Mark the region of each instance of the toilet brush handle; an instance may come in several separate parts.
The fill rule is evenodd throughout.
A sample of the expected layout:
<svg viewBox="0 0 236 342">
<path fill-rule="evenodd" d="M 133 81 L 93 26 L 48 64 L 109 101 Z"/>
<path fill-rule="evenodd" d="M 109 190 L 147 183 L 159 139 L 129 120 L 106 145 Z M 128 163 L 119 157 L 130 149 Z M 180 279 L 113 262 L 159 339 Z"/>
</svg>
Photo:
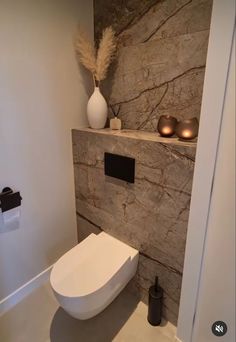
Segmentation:
<svg viewBox="0 0 236 342">
<path fill-rule="evenodd" d="M 158 289 L 158 276 L 156 276 L 155 279 L 155 290 L 157 293 Z"/>
</svg>

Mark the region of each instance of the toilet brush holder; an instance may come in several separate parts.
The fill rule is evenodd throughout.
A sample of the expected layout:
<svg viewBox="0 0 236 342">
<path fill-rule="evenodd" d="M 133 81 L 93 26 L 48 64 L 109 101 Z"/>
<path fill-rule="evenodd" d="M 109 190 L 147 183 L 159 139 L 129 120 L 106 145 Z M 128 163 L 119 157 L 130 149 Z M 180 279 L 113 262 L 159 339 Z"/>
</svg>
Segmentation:
<svg viewBox="0 0 236 342">
<path fill-rule="evenodd" d="M 154 326 L 157 326 L 161 324 L 162 314 L 163 293 L 163 289 L 158 285 L 158 277 L 155 277 L 155 285 L 151 286 L 149 289 L 149 295 L 148 312 L 148 316 L 147 318 L 149 323 Z"/>
</svg>

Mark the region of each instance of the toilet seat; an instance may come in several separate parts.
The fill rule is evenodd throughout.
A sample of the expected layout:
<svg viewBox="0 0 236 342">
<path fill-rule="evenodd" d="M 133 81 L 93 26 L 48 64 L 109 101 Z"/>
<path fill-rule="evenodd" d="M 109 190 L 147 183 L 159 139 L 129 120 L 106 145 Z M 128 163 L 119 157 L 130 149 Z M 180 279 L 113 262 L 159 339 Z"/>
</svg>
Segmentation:
<svg viewBox="0 0 236 342">
<path fill-rule="evenodd" d="M 77 318 L 84 319 L 91 317 L 104 309 L 118 294 L 135 274 L 137 268 L 138 258 L 138 251 L 103 232 L 97 235 L 92 234 L 60 258 L 53 267 L 50 278 L 51 285 L 55 295 L 60 304 L 68 313 Z"/>
<path fill-rule="evenodd" d="M 58 260 L 53 269 L 51 277 L 51 283 L 54 289 L 55 290 L 62 295 L 72 297 L 85 296 L 98 290 L 106 284 L 130 257 L 126 254 L 120 253 L 119 245 L 117 244 L 115 239 L 109 238 L 102 238 L 105 233 L 98 234 L 100 235 L 91 234 L 89 237 L 73 248 Z M 113 258 L 110 257 L 112 252 Z"/>
</svg>

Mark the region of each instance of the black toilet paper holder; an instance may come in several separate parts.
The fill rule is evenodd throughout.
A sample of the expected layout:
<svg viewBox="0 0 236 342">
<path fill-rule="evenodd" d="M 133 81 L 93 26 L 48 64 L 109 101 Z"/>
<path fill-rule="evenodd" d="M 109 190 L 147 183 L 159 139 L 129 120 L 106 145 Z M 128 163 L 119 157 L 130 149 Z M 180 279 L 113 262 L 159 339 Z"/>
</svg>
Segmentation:
<svg viewBox="0 0 236 342">
<path fill-rule="evenodd" d="M 21 205 L 22 198 L 19 191 L 17 192 L 13 192 L 13 190 L 9 187 L 5 187 L 0 194 L 0 208 L 2 212 L 4 212 L 12 209 Z"/>
</svg>

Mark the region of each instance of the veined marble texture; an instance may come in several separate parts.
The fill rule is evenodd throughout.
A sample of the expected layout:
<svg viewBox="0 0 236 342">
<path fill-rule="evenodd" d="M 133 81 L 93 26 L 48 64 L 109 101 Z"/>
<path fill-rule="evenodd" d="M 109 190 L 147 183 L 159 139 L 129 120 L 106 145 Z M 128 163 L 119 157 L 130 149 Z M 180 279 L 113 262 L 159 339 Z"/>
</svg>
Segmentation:
<svg viewBox="0 0 236 342">
<path fill-rule="evenodd" d="M 154 281 L 155 274 L 160 277 L 160 283 L 164 290 L 164 316 L 175 325 L 177 321 L 181 284 L 185 248 L 187 225 L 189 213 L 196 144 L 183 143 L 175 144 L 174 140 L 168 139 L 164 142 L 140 138 L 134 133 L 133 137 L 114 134 L 107 131 L 95 131 L 87 129 L 73 130 L 73 150 L 78 228 L 79 242 L 91 233 L 99 233 L 101 229 L 140 251 L 140 259 L 137 273 L 130 285 L 131 289 L 137 292 L 146 302 L 148 288 Z M 133 157 L 136 161 L 135 183 L 131 184 L 104 175 L 104 152 L 108 152 Z"/>
<path fill-rule="evenodd" d="M 125 1 L 115 0 L 94 0 L 95 22 L 95 37 L 98 42 L 103 29 L 111 24 L 115 30 L 118 40 L 117 58 L 109 72 L 108 78 L 102 85 L 102 89 L 109 103 L 114 106 L 120 106 L 120 112 L 119 116 L 125 128 L 151 131 L 155 131 L 159 117 L 164 114 L 172 115 L 180 119 L 200 116 L 200 112 L 206 60 L 211 13 L 212 0 L 129 0 Z"/>
</svg>

